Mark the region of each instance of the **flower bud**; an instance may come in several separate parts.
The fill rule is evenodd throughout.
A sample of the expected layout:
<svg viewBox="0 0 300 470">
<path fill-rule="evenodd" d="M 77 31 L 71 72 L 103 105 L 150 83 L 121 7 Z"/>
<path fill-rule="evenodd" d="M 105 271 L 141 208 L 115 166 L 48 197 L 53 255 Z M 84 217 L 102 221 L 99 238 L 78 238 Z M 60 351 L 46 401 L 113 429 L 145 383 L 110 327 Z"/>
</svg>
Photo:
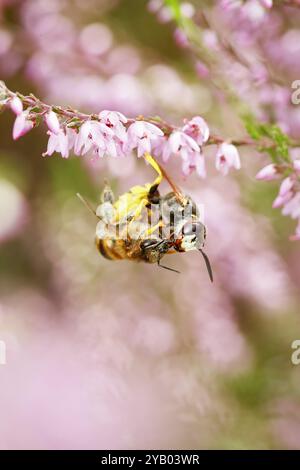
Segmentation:
<svg viewBox="0 0 300 470">
<path fill-rule="evenodd" d="M 196 65 L 195 66 L 196 71 L 199 78 L 203 79 L 208 78 L 208 77 L 210 73 L 208 68 L 205 63 L 201 61 L 197 61 Z"/>
<path fill-rule="evenodd" d="M 283 206 L 289 202 L 293 196 L 293 194 L 292 192 L 288 192 L 283 195 L 279 194 L 275 199 L 273 202 L 272 207 L 273 208 L 275 209 Z"/>
<path fill-rule="evenodd" d="M 45 116 L 45 120 L 49 130 L 53 133 L 56 134 L 58 134 L 60 130 L 60 124 L 57 116 L 55 112 L 51 111 L 49 111 Z"/>
<path fill-rule="evenodd" d="M 19 97 L 15 96 L 11 99 L 10 103 L 10 107 L 11 109 L 17 116 L 21 114 L 23 110 L 23 104 Z"/>
<path fill-rule="evenodd" d="M 177 28 L 174 33 L 174 39 L 176 43 L 179 47 L 184 48 L 188 46 L 189 45 L 189 41 L 185 33 L 182 29 L 178 28 Z"/>
<path fill-rule="evenodd" d="M 294 183 L 291 177 L 287 177 L 282 181 L 279 192 L 279 195 L 283 197 L 288 193 L 290 192 L 294 184 Z"/>
<path fill-rule="evenodd" d="M 268 181 L 276 179 L 278 176 L 277 172 L 276 165 L 272 164 L 269 164 L 263 168 L 257 173 L 256 178 L 258 180 L 263 180 Z"/>
<path fill-rule="evenodd" d="M 26 119 L 27 118 L 27 114 L 28 113 L 24 112 L 22 113 L 16 117 L 13 128 L 13 139 L 16 140 L 27 133 L 28 132 L 33 128 L 33 122 Z"/>
</svg>

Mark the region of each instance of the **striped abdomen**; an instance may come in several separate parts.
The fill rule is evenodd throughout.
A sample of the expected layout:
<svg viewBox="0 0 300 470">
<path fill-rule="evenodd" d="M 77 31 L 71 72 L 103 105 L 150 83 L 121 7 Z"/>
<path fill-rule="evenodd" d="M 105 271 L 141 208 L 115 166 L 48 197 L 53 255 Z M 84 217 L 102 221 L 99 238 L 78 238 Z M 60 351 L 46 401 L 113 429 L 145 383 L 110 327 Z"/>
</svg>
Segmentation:
<svg viewBox="0 0 300 470">
<path fill-rule="evenodd" d="M 119 260 L 128 258 L 125 240 L 120 239 L 116 240 L 110 239 L 102 239 L 96 238 L 96 245 L 101 255 L 110 260 Z"/>
</svg>

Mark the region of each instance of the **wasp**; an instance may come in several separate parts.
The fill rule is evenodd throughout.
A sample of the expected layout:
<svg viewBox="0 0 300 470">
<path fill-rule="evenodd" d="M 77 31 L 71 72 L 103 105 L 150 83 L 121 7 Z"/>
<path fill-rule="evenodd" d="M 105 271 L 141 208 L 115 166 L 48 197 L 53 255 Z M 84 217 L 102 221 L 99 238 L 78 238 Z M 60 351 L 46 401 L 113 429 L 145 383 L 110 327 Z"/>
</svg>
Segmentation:
<svg viewBox="0 0 300 470">
<path fill-rule="evenodd" d="M 157 178 L 151 183 L 147 183 L 143 186 L 135 186 L 115 200 L 113 192 L 107 181 L 102 193 L 100 204 L 95 211 L 88 202 L 80 194 L 76 194 L 81 200 L 96 216 L 99 220 L 96 229 L 95 241 L 98 251 L 108 260 L 123 260 L 142 261 L 148 263 L 155 263 L 162 268 L 179 273 L 178 271 L 161 264 L 162 258 L 167 254 L 177 253 L 198 250 L 203 256 L 211 282 L 213 282 L 213 274 L 209 259 L 203 250 L 206 237 L 206 227 L 200 220 L 198 208 L 190 196 L 184 195 L 177 187 L 162 167 L 148 153 L 144 157 L 157 173 Z M 171 187 L 172 191 L 162 196 L 158 188 L 164 177 Z"/>
</svg>

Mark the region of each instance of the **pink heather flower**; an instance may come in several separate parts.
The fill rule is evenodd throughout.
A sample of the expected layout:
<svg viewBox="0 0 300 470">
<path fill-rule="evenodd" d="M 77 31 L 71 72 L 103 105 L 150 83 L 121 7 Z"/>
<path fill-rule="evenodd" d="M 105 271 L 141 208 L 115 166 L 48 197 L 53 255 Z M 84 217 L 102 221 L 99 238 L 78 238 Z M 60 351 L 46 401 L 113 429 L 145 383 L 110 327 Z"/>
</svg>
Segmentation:
<svg viewBox="0 0 300 470">
<path fill-rule="evenodd" d="M 237 169 L 241 169 L 240 157 L 237 149 L 234 145 L 223 142 L 218 148 L 216 159 L 216 166 L 217 170 L 221 172 L 224 175 L 228 174 L 230 168 L 233 167 Z"/>
<path fill-rule="evenodd" d="M 278 208 L 283 206 L 287 204 L 292 198 L 294 194 L 292 190 L 294 185 L 294 181 L 292 177 L 287 177 L 281 183 L 278 196 L 276 197 L 272 205 L 273 208 Z"/>
<path fill-rule="evenodd" d="M 115 143 L 113 141 L 113 137 L 114 133 L 108 126 L 95 120 L 89 120 L 84 122 L 81 126 L 75 142 L 74 150 L 77 155 L 83 155 L 91 149 L 93 149 L 98 156 L 103 156 L 106 152 L 111 154 L 112 156 L 116 156 L 117 152 Z"/>
<path fill-rule="evenodd" d="M 195 8 L 193 4 L 189 2 L 181 2 L 180 9 L 181 10 L 181 14 L 187 18 L 192 18 L 195 14 Z"/>
<path fill-rule="evenodd" d="M 93 145 L 93 143 L 91 137 L 91 121 L 85 121 L 81 126 L 78 133 L 75 141 L 74 150 L 75 154 L 78 155 L 82 154 L 83 155 L 89 151 Z"/>
<path fill-rule="evenodd" d="M 159 136 L 153 144 L 153 148 L 152 151 L 155 157 L 156 156 L 160 156 L 165 163 L 168 160 L 172 153 L 169 140 L 167 136 L 163 135 L 165 136 L 160 137 Z"/>
<path fill-rule="evenodd" d="M 33 122 L 27 119 L 29 113 L 25 111 L 18 115 L 17 116 L 14 123 L 13 130 L 13 139 L 16 140 L 27 133 L 28 132 L 34 127 Z"/>
<path fill-rule="evenodd" d="M 14 96 L 10 101 L 9 105 L 10 105 L 11 110 L 18 116 L 19 115 L 23 112 L 23 104 L 20 98 L 16 96 Z"/>
<path fill-rule="evenodd" d="M 55 152 L 57 152 L 61 154 L 63 158 L 68 158 L 69 154 L 70 146 L 68 135 L 63 129 L 60 129 L 58 133 L 56 134 L 55 134 L 50 131 L 47 132 L 49 136 L 47 151 L 42 155 L 45 156 L 47 155 L 50 156 Z"/>
<path fill-rule="evenodd" d="M 172 153 L 180 155 L 183 161 L 182 166 L 182 171 L 184 175 L 189 175 L 194 169 L 201 177 L 205 178 L 206 174 L 204 158 L 199 146 L 195 140 L 191 137 L 181 131 L 175 131 L 170 135 L 168 145 L 169 143 L 168 149 L 164 148 L 163 153 L 163 158 L 167 156 L 170 153 Z"/>
<path fill-rule="evenodd" d="M 294 168 L 296 171 L 296 172 L 300 172 L 300 160 L 294 160 L 293 164 Z"/>
<path fill-rule="evenodd" d="M 206 173 L 205 160 L 203 154 L 200 152 L 193 152 L 189 157 L 189 159 L 183 160 L 182 165 L 182 171 L 185 176 L 189 176 L 194 169 L 197 173 L 200 177 L 204 178 L 206 177 Z"/>
<path fill-rule="evenodd" d="M 146 153 L 151 153 L 152 144 L 160 137 L 164 135 L 162 131 L 156 126 L 147 122 L 142 121 L 138 121 L 130 125 L 127 132 L 127 136 L 128 140 L 124 148 L 125 152 L 133 150 L 136 147 L 138 152 L 138 157 L 140 157 Z"/>
<path fill-rule="evenodd" d="M 127 123 L 127 119 L 121 112 L 110 111 L 105 110 L 99 113 L 99 115 L 100 121 L 104 123 L 107 127 L 113 129 L 115 136 L 119 138 L 123 143 L 125 142 L 127 138 L 126 129 L 124 125 L 125 124 Z"/>
<path fill-rule="evenodd" d="M 198 145 L 194 139 L 185 133 L 181 131 L 175 131 L 170 135 L 169 139 L 169 143 L 172 153 L 178 153 L 184 160 L 188 160 L 193 153 L 196 152 L 200 153 L 200 149 Z"/>
<path fill-rule="evenodd" d="M 46 123 L 48 128 L 52 133 L 57 134 L 59 133 L 60 129 L 60 124 L 56 113 L 52 111 L 50 111 L 46 113 L 45 118 Z"/>
<path fill-rule="evenodd" d="M 162 0 L 150 0 L 148 3 L 147 7 L 150 12 L 153 13 L 157 13 L 162 6 Z"/>
<path fill-rule="evenodd" d="M 294 185 L 294 182 L 292 178 L 290 177 L 286 177 L 282 182 L 280 186 L 279 195 L 283 197 L 288 193 L 290 192 Z"/>
<path fill-rule="evenodd" d="M 225 10 L 229 10 L 239 8 L 242 4 L 241 0 L 221 0 L 220 3 L 221 8 L 222 8 Z"/>
<path fill-rule="evenodd" d="M 66 127 L 66 131 L 65 129 L 68 139 L 68 146 L 69 150 L 73 149 L 74 146 L 76 141 L 77 135 L 76 131 L 72 128 Z"/>
<path fill-rule="evenodd" d="M 203 37 L 202 35 L 204 45 L 209 49 L 213 51 L 219 51 L 219 40 L 217 36 L 216 32 L 210 29 L 207 29 L 203 30 Z"/>
<path fill-rule="evenodd" d="M 284 195 L 280 195 L 280 193 L 275 199 L 272 205 L 273 209 L 278 208 L 283 206 L 289 201 L 290 201 L 293 196 L 294 193 L 290 191 L 288 193 L 287 191 Z"/>
<path fill-rule="evenodd" d="M 279 176 L 277 172 L 276 165 L 273 164 L 269 164 L 261 169 L 257 174 L 256 177 L 257 180 L 263 180 L 268 181 L 273 180 L 278 178 Z"/>
<path fill-rule="evenodd" d="M 205 63 L 201 61 L 197 61 L 196 65 L 195 63 L 195 68 L 197 73 L 199 77 L 199 78 L 203 79 L 208 78 L 210 73 L 208 68 Z"/>
<path fill-rule="evenodd" d="M 162 23 L 167 23 L 173 19 L 173 15 L 172 11 L 169 7 L 165 6 L 164 6 L 158 10 L 157 15 L 158 20 Z"/>
<path fill-rule="evenodd" d="M 261 5 L 265 8 L 269 8 L 268 9 L 272 8 L 273 4 L 273 0 L 260 0 Z"/>
<path fill-rule="evenodd" d="M 184 48 L 188 46 L 189 45 L 189 41 L 185 33 L 182 29 L 178 28 L 176 28 L 174 32 L 174 39 L 176 43 L 179 47 Z"/>
<path fill-rule="evenodd" d="M 210 131 L 209 133 L 209 128 L 207 124 L 203 118 L 199 116 L 196 116 L 189 121 L 185 124 L 182 130 L 188 135 L 194 139 L 200 146 L 204 144 L 209 139 Z"/>
<path fill-rule="evenodd" d="M 296 193 L 285 205 L 282 211 L 283 216 L 284 215 L 288 215 L 294 219 L 296 219 L 300 218 L 300 193 Z"/>
<path fill-rule="evenodd" d="M 298 221 L 298 226 L 297 224 L 296 230 L 294 235 L 290 236 L 290 240 L 293 241 L 299 241 L 300 239 L 300 218 Z"/>
</svg>

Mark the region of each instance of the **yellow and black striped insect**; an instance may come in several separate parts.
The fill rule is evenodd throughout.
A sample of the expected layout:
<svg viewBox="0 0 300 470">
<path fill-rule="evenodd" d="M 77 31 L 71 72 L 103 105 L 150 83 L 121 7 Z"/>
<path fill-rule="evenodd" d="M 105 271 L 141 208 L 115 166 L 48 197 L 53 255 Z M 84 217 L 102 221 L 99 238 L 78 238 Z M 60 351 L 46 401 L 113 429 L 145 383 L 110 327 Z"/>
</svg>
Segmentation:
<svg viewBox="0 0 300 470">
<path fill-rule="evenodd" d="M 96 245 L 101 255 L 110 260 L 121 260 L 142 261 L 148 263 L 156 263 L 161 267 L 173 271 L 177 271 L 161 264 L 161 259 L 167 254 L 197 250 L 201 253 L 204 258 L 210 279 L 213 282 L 212 269 L 207 255 L 203 251 L 206 235 L 206 227 L 200 220 L 197 207 L 193 200 L 181 192 L 166 173 L 164 169 L 147 153 L 145 159 L 157 173 L 157 177 L 152 183 L 148 183 L 143 186 L 135 186 L 115 200 L 112 188 L 106 183 L 101 198 L 101 203 L 95 211 L 85 199 L 77 195 L 99 220 L 96 229 Z M 159 191 L 159 186 L 164 177 L 173 190 L 162 197 Z"/>
</svg>

